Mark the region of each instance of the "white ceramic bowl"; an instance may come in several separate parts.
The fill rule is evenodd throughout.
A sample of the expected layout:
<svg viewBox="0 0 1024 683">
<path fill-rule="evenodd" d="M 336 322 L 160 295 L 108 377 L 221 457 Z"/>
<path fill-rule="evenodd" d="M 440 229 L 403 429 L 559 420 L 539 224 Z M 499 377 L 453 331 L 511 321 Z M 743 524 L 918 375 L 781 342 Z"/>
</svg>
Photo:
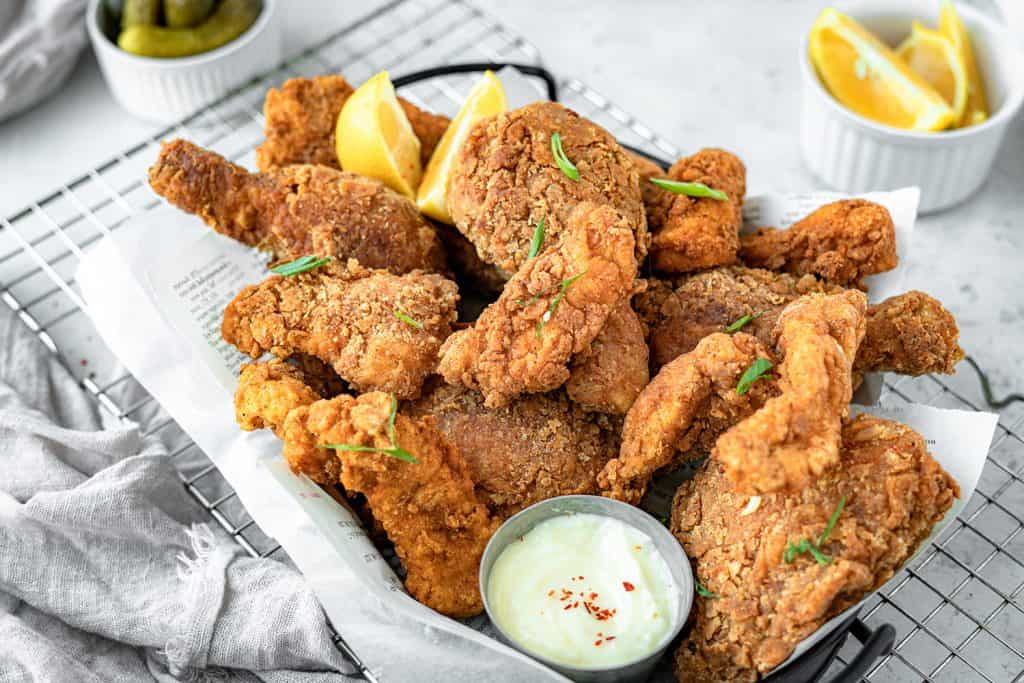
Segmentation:
<svg viewBox="0 0 1024 683">
<path fill-rule="evenodd" d="M 800 143 L 804 160 L 810 170 L 832 188 L 852 194 L 917 185 L 921 190 L 921 213 L 946 209 L 970 197 L 985 182 L 1008 126 L 1024 102 L 1024 55 L 1011 34 L 1000 24 L 968 6 L 957 4 L 957 10 L 968 30 L 989 100 L 990 118 L 978 126 L 935 133 L 912 132 L 875 123 L 845 108 L 827 92 L 810 62 L 807 37 L 802 41 L 800 57 L 803 85 Z M 864 0 L 854 3 L 840 4 L 836 6 L 892 46 L 898 44 L 910 31 L 913 18 L 937 26 L 938 0 Z"/>
<path fill-rule="evenodd" d="M 232 89 L 260 74 L 269 71 L 280 62 L 280 24 L 275 19 L 276 0 L 264 0 L 261 14 L 245 33 L 220 48 L 189 57 L 164 59 L 142 57 L 123 51 L 102 32 L 100 24 L 101 0 L 90 0 L 86 16 L 88 32 L 104 77 L 114 97 L 122 107 L 140 118 L 162 123 L 168 123 L 181 119 L 216 100 Z"/>
</svg>

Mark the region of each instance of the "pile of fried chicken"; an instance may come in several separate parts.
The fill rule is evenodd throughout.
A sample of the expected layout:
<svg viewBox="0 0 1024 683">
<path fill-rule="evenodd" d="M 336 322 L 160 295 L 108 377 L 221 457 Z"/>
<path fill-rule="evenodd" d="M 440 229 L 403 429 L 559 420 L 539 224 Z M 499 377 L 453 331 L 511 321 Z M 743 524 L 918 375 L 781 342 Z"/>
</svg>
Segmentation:
<svg viewBox="0 0 1024 683">
<path fill-rule="evenodd" d="M 606 130 L 557 103 L 539 102 L 478 122 L 457 154 L 446 199 L 455 227 L 432 223 L 408 199 L 375 180 L 342 171 L 335 156 L 335 120 L 352 87 L 340 75 L 291 80 L 265 97 L 266 139 L 258 149 L 256 174 L 181 139 L 166 143 L 148 177 L 155 192 L 223 234 L 271 253 L 275 264 L 315 255 L 321 266 L 293 275 L 272 275 L 240 292 L 223 313 L 223 338 L 254 359 L 274 355 L 275 359 L 243 365 L 234 404 L 241 429 L 273 429 L 293 470 L 361 500 L 407 570 L 406 588 L 416 599 L 446 615 L 465 617 L 482 611 L 477 571 L 483 547 L 502 520 L 538 500 L 565 494 L 600 494 L 638 505 L 654 478 L 685 463 L 704 459 L 696 474 L 677 489 L 670 521 L 702 588 L 676 656 L 678 679 L 688 681 L 755 680 L 783 662 L 802 638 L 890 578 L 920 545 L 960 493 L 956 484 L 928 453 L 923 438 L 907 426 L 868 415 L 850 418 L 850 397 L 866 372 L 951 373 L 962 356 L 955 319 L 938 301 L 916 290 L 869 306 L 863 279 L 897 266 L 894 225 L 885 207 L 859 199 L 828 203 L 787 229 L 764 228 L 741 236 L 745 165 L 726 150 L 703 149 L 665 169 L 622 148 Z M 402 101 L 426 161 L 449 121 Z M 653 178 L 706 185 L 726 198 L 681 195 L 649 181 Z M 475 320 L 460 320 L 460 300 L 471 294 L 489 302 Z M 558 164 L 550 141 L 556 132 L 579 176 L 574 179 Z"/>
</svg>

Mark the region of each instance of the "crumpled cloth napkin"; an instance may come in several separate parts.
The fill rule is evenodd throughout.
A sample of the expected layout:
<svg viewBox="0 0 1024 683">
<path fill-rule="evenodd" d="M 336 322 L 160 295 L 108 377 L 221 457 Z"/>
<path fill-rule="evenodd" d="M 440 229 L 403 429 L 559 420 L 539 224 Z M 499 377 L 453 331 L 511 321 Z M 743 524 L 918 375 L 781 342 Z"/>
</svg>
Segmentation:
<svg viewBox="0 0 1024 683">
<path fill-rule="evenodd" d="M 104 429 L 97 407 L 63 366 L 5 306 L 0 308 L 0 682 L 203 680 L 285 683 L 322 683 L 356 679 L 354 667 L 333 647 L 321 608 L 300 574 L 282 561 L 250 558 L 221 531 L 205 524 L 209 519 L 183 488 L 163 444 L 143 437 L 137 427 L 118 424 Z"/>
<path fill-rule="evenodd" d="M 87 0 L 0 0 L 0 121 L 28 108 L 57 90 L 73 69 L 87 41 L 84 17 Z"/>
</svg>

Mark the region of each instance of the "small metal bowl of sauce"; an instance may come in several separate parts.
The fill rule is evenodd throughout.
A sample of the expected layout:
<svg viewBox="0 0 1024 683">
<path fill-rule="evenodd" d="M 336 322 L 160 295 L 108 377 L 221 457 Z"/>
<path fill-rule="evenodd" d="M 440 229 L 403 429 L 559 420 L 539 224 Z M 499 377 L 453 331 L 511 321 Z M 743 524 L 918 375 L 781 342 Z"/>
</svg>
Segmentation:
<svg viewBox="0 0 1024 683">
<path fill-rule="evenodd" d="M 677 540 L 657 519 L 630 505 L 598 496 L 573 495 L 549 499 L 525 509 L 507 520 L 492 537 L 482 556 L 479 578 L 485 609 L 497 631 L 507 643 L 575 681 L 603 683 L 645 680 L 686 621 L 693 603 L 694 583 L 690 564 Z"/>
</svg>

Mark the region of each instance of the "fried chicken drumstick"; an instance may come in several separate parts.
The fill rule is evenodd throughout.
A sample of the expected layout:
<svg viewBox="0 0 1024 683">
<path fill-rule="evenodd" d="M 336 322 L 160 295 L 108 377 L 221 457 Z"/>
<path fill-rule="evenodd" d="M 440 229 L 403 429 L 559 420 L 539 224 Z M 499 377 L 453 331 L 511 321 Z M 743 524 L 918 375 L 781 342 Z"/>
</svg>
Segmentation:
<svg viewBox="0 0 1024 683">
<path fill-rule="evenodd" d="M 444 251 L 434 229 L 412 202 L 373 179 L 317 165 L 289 166 L 255 174 L 189 142 L 179 139 L 163 145 L 156 163 L 149 169 L 149 182 L 154 191 L 184 211 L 195 214 L 215 230 L 248 245 L 271 251 L 275 260 L 288 261 L 307 255 L 328 256 L 343 260 L 354 258 L 368 268 L 382 268 L 400 274 L 417 269 L 439 273 L 445 269 Z"/>
<path fill-rule="evenodd" d="M 956 483 L 927 452 L 923 438 L 907 426 L 863 414 L 843 427 L 840 466 L 832 469 L 798 494 L 768 494 L 752 507 L 747 496 L 735 491 L 720 462 L 709 461 L 693 479 L 680 486 L 673 504 L 671 528 L 695 566 L 695 577 L 714 597 L 696 597 L 693 621 L 676 655 L 676 677 L 683 683 L 716 683 L 720 681 L 754 681 L 786 660 L 798 643 L 830 619 L 885 583 L 914 553 L 960 494 Z M 823 557 L 820 564 L 811 552 L 786 551 L 806 541 Z M 838 509 L 837 521 L 827 534 L 828 522 Z"/>
<path fill-rule="evenodd" d="M 268 351 L 281 358 L 304 352 L 328 364 L 358 391 L 388 391 L 403 399 L 417 396 L 425 378 L 434 371 L 438 351 L 456 319 L 458 293 L 455 284 L 439 275 L 414 272 L 400 276 L 380 270 L 368 270 L 351 260 L 346 266 L 333 261 L 320 268 L 288 277 L 274 275 L 259 284 L 244 288 L 226 308 L 222 325 L 222 338 L 255 359 Z"/>
<path fill-rule="evenodd" d="M 520 394 L 546 392 L 562 386 L 571 375 L 568 366 L 573 357 L 588 349 L 614 310 L 632 294 L 637 267 L 634 255 L 634 234 L 630 222 L 610 206 L 586 203 L 578 205 L 568 218 L 566 231 L 558 241 L 530 261 L 508 281 L 497 301 L 486 308 L 471 328 L 453 333 L 441 347 L 438 371 L 448 383 L 459 384 L 481 391 L 488 407 L 501 407 Z"/>
</svg>

